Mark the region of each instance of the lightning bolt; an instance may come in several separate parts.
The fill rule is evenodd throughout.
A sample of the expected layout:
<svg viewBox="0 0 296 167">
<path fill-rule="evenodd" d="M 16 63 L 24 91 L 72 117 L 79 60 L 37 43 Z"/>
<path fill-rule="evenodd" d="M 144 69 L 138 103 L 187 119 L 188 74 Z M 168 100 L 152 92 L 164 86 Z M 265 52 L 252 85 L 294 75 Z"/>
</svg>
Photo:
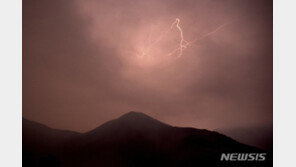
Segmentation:
<svg viewBox="0 0 296 167">
<path fill-rule="evenodd" d="M 178 18 L 176 18 L 175 22 L 172 23 L 171 28 L 172 29 L 175 24 L 177 26 L 175 27 L 179 30 L 180 34 L 180 39 L 179 46 L 178 48 L 174 50 L 170 53 L 167 55 L 170 55 L 174 53 L 179 50 L 179 57 L 182 56 L 184 48 L 185 50 L 189 44 L 189 42 L 185 40 L 183 35 L 183 31 L 179 24 L 180 23 L 180 19 Z"/>
<path fill-rule="evenodd" d="M 207 37 L 212 35 L 220 30 L 226 26 L 232 23 L 234 21 L 226 23 L 225 23 L 219 26 L 215 29 L 212 31 L 205 34 L 198 38 L 197 38 L 190 42 L 190 46 L 191 45 L 196 42 L 204 39 Z"/>
<path fill-rule="evenodd" d="M 180 57 L 183 55 L 183 51 L 194 44 L 195 43 L 204 39 L 207 37 L 212 35 L 220 30 L 226 26 L 232 23 L 233 21 L 226 23 L 222 24 L 212 31 L 209 32 L 205 34 L 200 37 L 196 38 L 190 42 L 184 39 L 183 31 L 180 25 L 180 19 L 178 18 L 176 18 L 174 22 L 171 25 L 170 29 L 160 34 L 158 38 L 153 41 L 151 41 L 150 36 L 151 38 L 152 29 L 150 32 L 148 38 L 148 44 L 146 48 L 142 50 L 142 52 L 140 56 L 144 56 L 149 54 L 151 48 L 156 44 L 162 40 L 174 27 L 178 30 L 180 35 L 180 39 L 179 43 L 177 47 L 167 54 L 167 56 L 171 56 L 177 53 L 178 51 L 178 56 L 176 57 Z"/>
</svg>

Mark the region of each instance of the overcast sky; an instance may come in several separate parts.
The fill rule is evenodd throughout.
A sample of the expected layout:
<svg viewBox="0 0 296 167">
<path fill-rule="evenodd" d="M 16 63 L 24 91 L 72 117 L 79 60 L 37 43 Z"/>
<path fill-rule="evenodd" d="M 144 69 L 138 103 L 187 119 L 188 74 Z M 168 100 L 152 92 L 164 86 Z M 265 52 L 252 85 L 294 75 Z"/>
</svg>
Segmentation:
<svg viewBox="0 0 296 167">
<path fill-rule="evenodd" d="M 172 125 L 211 129 L 235 127 L 249 127 L 270 125 L 272 121 L 272 23 L 272 0 L 153 0 L 86 0 L 80 1 L 40 0 L 23 0 L 23 117 L 57 128 L 73 130 L 83 132 L 90 130 L 111 119 L 116 118 L 131 110 L 145 113 L 159 120 Z M 182 31 L 184 40 L 191 43 L 180 51 L 181 33 L 179 27 Z M 177 24 L 173 24 L 177 17 L 181 21 Z"/>
</svg>

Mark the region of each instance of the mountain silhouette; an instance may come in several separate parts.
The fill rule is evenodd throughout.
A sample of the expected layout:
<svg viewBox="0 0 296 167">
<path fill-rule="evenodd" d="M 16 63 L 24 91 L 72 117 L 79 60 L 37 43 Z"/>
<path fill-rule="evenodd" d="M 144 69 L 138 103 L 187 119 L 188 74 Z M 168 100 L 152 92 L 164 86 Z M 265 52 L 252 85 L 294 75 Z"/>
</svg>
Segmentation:
<svg viewBox="0 0 296 167">
<path fill-rule="evenodd" d="M 85 133 L 79 133 L 53 129 L 46 126 L 23 118 L 23 166 L 78 166 L 125 167 L 143 167 L 160 166 L 164 167 L 203 166 L 264 166 L 272 166 L 272 160 L 268 153 L 267 161 L 256 162 L 252 161 L 248 162 L 238 162 L 220 161 L 221 153 L 261 153 L 265 151 L 240 143 L 226 136 L 216 132 L 202 129 L 175 127 L 161 122 L 142 113 L 132 111 L 116 119 L 109 121 L 94 129 Z"/>
<path fill-rule="evenodd" d="M 260 126 L 240 127 L 225 128 L 215 129 L 215 131 L 219 132 L 231 137 L 232 138 L 243 143 L 247 143 L 250 145 L 267 150 L 271 151 L 272 153 L 273 147 L 273 129 L 272 125 L 262 125 Z"/>
</svg>

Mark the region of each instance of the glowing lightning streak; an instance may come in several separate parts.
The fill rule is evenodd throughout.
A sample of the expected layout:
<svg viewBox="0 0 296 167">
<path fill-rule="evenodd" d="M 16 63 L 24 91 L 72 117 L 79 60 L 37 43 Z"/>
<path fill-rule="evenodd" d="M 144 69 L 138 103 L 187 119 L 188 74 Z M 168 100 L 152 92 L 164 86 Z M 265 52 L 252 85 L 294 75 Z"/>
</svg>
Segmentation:
<svg viewBox="0 0 296 167">
<path fill-rule="evenodd" d="M 142 54 L 139 56 L 143 56 L 148 55 L 149 52 L 151 47 L 153 46 L 162 40 L 165 35 L 171 31 L 169 30 L 168 30 L 164 32 L 160 35 L 159 36 L 156 40 L 152 41 L 150 39 L 152 33 L 152 29 L 149 34 L 148 42 L 148 46 L 144 49 L 142 50 Z"/>
<path fill-rule="evenodd" d="M 167 55 L 169 55 L 169 56 L 174 54 L 175 52 L 179 51 L 179 53 L 178 57 L 181 57 L 183 53 L 183 50 L 187 48 L 187 47 L 190 43 L 184 39 L 183 32 L 183 31 L 179 24 L 180 23 L 180 19 L 179 18 L 175 18 L 177 19 L 172 23 L 171 28 L 172 29 L 168 30 L 160 35 L 156 40 L 150 43 L 150 40 L 151 30 L 149 34 L 148 45 L 146 49 L 142 50 L 142 54 L 139 56 L 144 56 L 148 54 L 150 50 L 151 47 L 160 41 L 161 41 L 164 36 L 171 30 L 172 30 L 175 25 L 177 26 L 175 27 L 179 30 L 180 34 L 180 38 L 179 47 L 175 49 Z"/>
<path fill-rule="evenodd" d="M 179 29 L 181 37 L 180 46 L 172 51 L 167 55 L 169 56 L 173 55 L 175 52 L 180 51 L 179 56 L 177 57 L 181 57 L 184 49 L 185 49 L 189 46 L 190 46 L 196 42 L 202 40 L 207 37 L 215 33 L 226 26 L 233 22 L 234 21 L 226 23 L 225 23 L 221 25 L 212 31 L 208 33 L 201 36 L 202 37 L 197 38 L 190 42 L 187 42 L 185 39 L 184 41 L 183 32 L 180 26 L 179 25 L 180 19 L 177 18 L 175 22 L 172 24 L 171 29 L 173 25 L 176 24 L 176 27 Z"/>
<path fill-rule="evenodd" d="M 218 31 L 231 23 L 233 22 L 227 22 L 229 23 L 225 23 L 221 25 L 212 31 L 206 34 L 205 34 L 202 36 L 193 40 L 194 41 L 191 41 L 189 45 L 190 45 L 207 37 L 217 32 Z"/>
<path fill-rule="evenodd" d="M 179 24 L 180 23 L 180 19 L 178 18 L 176 18 L 175 22 L 172 23 L 171 28 L 172 29 L 175 24 L 177 26 L 175 27 L 179 30 L 180 34 L 180 36 L 181 40 L 180 38 L 179 48 L 174 50 L 173 52 L 168 55 L 170 55 L 174 53 L 175 51 L 179 50 L 179 57 L 182 56 L 183 52 L 183 49 L 186 49 L 189 44 L 190 43 L 185 40 L 184 39 L 183 33 L 182 29 Z"/>
<path fill-rule="evenodd" d="M 160 35 L 157 39 L 151 42 L 150 38 L 151 34 L 151 31 L 150 31 L 148 44 L 147 48 L 143 50 L 141 56 L 144 56 L 148 54 L 150 50 L 151 47 L 160 41 L 161 41 L 164 36 L 171 30 L 172 30 L 175 25 L 176 25 L 176 27 L 180 33 L 180 39 L 179 46 L 175 49 L 169 53 L 168 52 L 167 56 L 170 56 L 174 54 L 178 51 L 179 51 L 179 53 L 178 57 L 181 57 L 183 53 L 183 50 L 190 46 L 196 42 L 201 40 L 215 33 L 227 25 L 228 25 L 233 22 L 229 22 L 221 25 L 212 31 L 208 33 L 201 36 L 202 37 L 197 38 L 190 42 L 186 41 L 184 38 L 183 31 L 179 23 L 180 23 L 180 19 L 179 18 L 175 18 L 177 19 L 172 23 L 171 28 L 172 29 L 168 30 Z"/>
</svg>

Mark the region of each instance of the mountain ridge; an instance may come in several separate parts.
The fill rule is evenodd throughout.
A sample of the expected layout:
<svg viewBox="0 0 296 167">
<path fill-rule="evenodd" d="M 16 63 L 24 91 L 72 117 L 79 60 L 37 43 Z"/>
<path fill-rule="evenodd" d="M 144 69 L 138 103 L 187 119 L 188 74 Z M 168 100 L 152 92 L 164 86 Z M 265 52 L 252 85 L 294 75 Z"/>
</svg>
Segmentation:
<svg viewBox="0 0 296 167">
<path fill-rule="evenodd" d="M 175 127 L 161 122 L 143 113 L 131 111 L 113 120 L 108 121 L 100 126 L 92 130 L 85 133 L 70 133 L 67 131 L 54 130 L 46 126 L 40 129 L 44 132 L 36 131 L 30 131 L 30 127 L 25 127 L 29 124 L 23 121 L 23 149 L 23 159 L 27 166 L 41 166 L 37 164 L 53 164 L 65 166 L 145 166 L 194 166 L 203 165 L 212 166 L 215 164 L 229 166 L 229 164 L 220 164 L 220 154 L 223 152 L 262 152 L 262 150 L 238 142 L 220 133 L 201 129 L 179 127 Z M 59 137 L 61 132 L 65 132 L 64 137 Z M 247 166 L 254 163 L 242 164 Z M 41 133 L 43 137 L 38 138 Z M 49 139 L 54 141 L 48 141 Z"/>
</svg>

